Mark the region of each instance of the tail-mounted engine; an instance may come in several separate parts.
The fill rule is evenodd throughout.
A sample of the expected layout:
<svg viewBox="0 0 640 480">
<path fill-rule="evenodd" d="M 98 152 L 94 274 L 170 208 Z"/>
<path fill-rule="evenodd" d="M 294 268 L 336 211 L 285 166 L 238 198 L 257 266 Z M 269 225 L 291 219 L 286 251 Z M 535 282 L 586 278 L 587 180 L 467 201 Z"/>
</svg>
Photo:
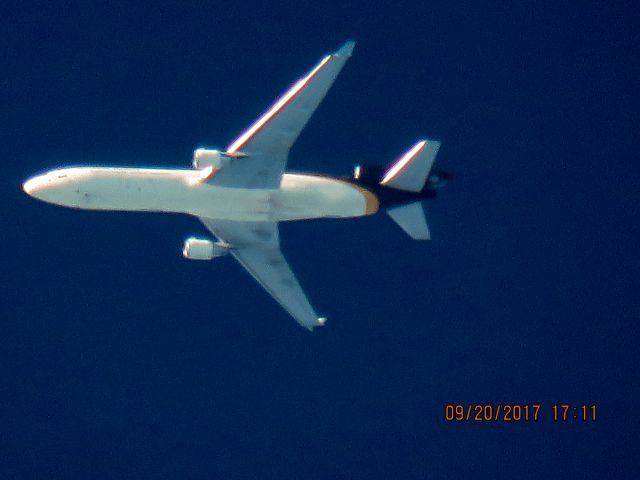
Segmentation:
<svg viewBox="0 0 640 480">
<path fill-rule="evenodd" d="M 228 244 L 217 242 L 213 242 L 207 239 L 190 238 L 185 241 L 183 249 L 183 256 L 188 259 L 195 260 L 210 260 L 214 258 L 223 256 L 227 254 L 230 248 Z"/>
<path fill-rule="evenodd" d="M 372 166 L 366 166 L 356 165 L 353 170 L 352 178 L 358 183 L 366 186 L 371 185 L 369 186 L 377 185 L 382 177 L 383 172 L 384 172 L 383 168 Z"/>
</svg>

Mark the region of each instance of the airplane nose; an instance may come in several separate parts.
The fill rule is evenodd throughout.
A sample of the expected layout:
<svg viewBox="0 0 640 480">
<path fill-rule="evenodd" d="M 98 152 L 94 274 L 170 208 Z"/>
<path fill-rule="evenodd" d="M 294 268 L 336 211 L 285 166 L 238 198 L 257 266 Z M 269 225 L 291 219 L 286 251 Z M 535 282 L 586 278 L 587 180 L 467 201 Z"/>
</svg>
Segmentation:
<svg viewBox="0 0 640 480">
<path fill-rule="evenodd" d="M 78 189 L 70 184 L 70 180 L 73 180 L 72 175 L 69 169 L 55 170 L 29 178 L 22 185 L 23 191 L 28 195 L 39 200 L 58 205 L 66 205 L 75 200 Z"/>
<path fill-rule="evenodd" d="M 52 201 L 53 197 L 55 196 L 56 184 L 51 174 L 44 174 L 35 176 L 28 179 L 22 184 L 23 191 L 30 196 L 43 201 Z"/>
<path fill-rule="evenodd" d="M 24 182 L 22 186 L 24 192 L 31 196 L 36 197 L 39 190 L 41 190 L 44 183 L 46 183 L 45 179 L 41 176 L 37 176 L 29 179 Z"/>
</svg>

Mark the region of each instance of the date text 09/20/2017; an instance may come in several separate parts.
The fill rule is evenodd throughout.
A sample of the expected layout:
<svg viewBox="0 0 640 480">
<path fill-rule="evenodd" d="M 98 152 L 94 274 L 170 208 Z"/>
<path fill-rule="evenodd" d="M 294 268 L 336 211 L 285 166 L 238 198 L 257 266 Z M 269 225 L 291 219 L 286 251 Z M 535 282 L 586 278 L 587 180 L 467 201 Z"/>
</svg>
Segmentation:
<svg viewBox="0 0 640 480">
<path fill-rule="evenodd" d="M 596 422 L 597 412 L 596 404 L 554 404 L 546 408 L 539 404 L 446 404 L 444 415 L 445 421 L 464 422 L 472 421 L 477 422 L 508 422 L 531 421 L 536 422 L 543 418 L 549 418 L 555 422 Z"/>
</svg>

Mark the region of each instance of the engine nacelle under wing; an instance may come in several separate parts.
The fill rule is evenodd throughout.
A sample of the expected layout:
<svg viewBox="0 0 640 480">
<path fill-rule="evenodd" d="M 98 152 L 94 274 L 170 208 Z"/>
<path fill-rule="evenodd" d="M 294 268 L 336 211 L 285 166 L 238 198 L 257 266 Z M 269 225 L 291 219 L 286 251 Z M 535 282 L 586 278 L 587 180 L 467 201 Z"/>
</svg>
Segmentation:
<svg viewBox="0 0 640 480">
<path fill-rule="evenodd" d="M 215 170 L 220 170 L 229 164 L 231 159 L 225 152 L 221 152 L 217 150 L 213 150 L 202 148 L 197 148 L 193 154 L 193 168 L 200 170 L 211 167 Z"/>
<path fill-rule="evenodd" d="M 223 256 L 227 254 L 229 249 L 228 245 L 206 239 L 190 238 L 185 241 L 183 249 L 183 256 L 188 259 L 195 260 L 210 260 L 214 258 Z"/>
</svg>

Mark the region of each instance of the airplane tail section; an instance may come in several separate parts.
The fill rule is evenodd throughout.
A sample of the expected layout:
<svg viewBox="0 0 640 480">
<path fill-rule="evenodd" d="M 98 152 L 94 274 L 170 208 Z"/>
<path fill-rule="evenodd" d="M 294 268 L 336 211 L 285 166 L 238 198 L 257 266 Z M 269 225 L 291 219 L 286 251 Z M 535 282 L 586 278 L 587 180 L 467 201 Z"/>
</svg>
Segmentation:
<svg viewBox="0 0 640 480">
<path fill-rule="evenodd" d="M 430 176 L 431 170 L 440 147 L 441 142 L 433 140 L 421 140 L 401 156 L 386 172 L 379 183 L 382 186 L 410 193 L 418 194 L 424 190 L 428 181 L 430 188 L 438 188 L 442 183 L 441 173 L 435 173 Z M 420 200 L 387 209 L 387 214 L 412 238 L 416 240 L 429 240 L 431 236 L 422 204 Z"/>
<path fill-rule="evenodd" d="M 380 182 L 381 185 L 409 192 L 420 192 L 424 187 L 440 147 L 440 141 L 428 140 L 422 140 L 416 144 L 396 161 L 387 171 Z"/>
<path fill-rule="evenodd" d="M 431 237 L 421 201 L 416 202 L 388 209 L 387 213 L 409 236 L 415 240 L 429 240 Z"/>
</svg>

